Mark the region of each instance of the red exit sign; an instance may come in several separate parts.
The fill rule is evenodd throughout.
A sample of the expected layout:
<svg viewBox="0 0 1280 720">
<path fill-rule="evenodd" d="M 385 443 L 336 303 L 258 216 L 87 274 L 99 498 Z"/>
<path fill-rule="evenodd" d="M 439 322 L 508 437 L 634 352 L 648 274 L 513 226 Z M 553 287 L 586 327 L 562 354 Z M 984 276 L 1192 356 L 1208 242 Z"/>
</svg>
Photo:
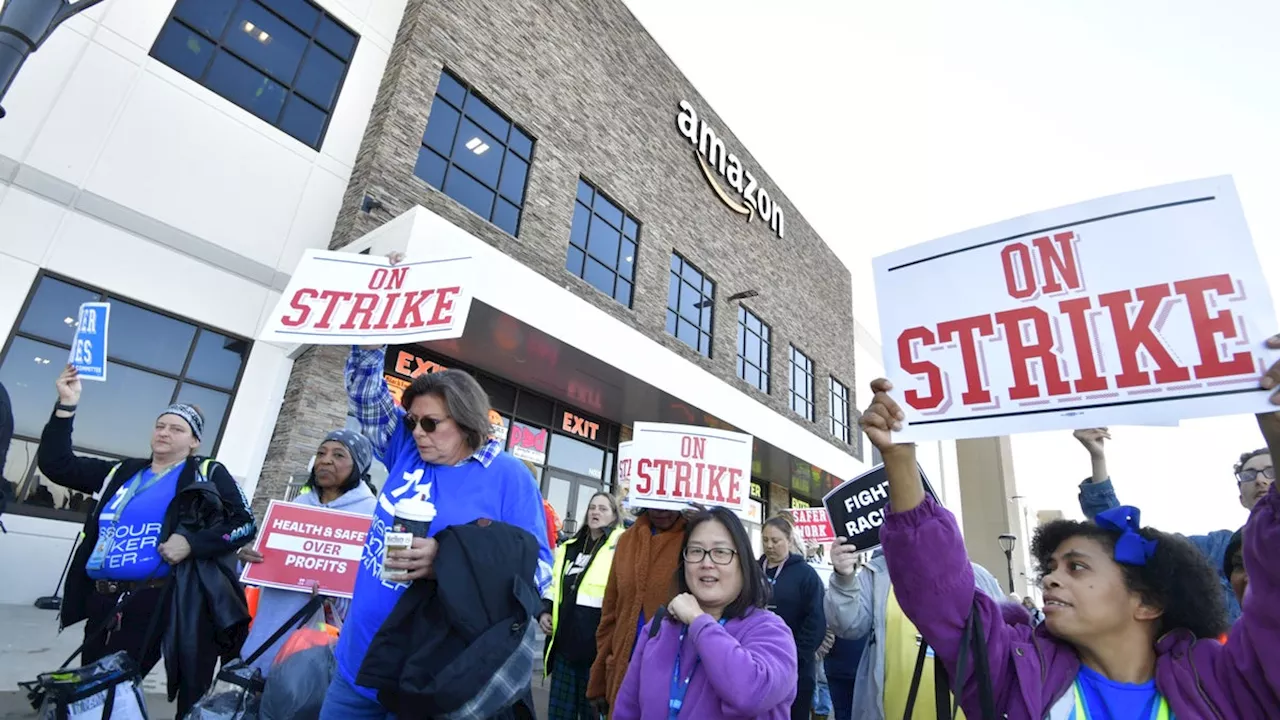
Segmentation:
<svg viewBox="0 0 1280 720">
<path fill-rule="evenodd" d="M 563 414 L 561 425 L 561 429 L 567 432 L 596 442 L 600 427 L 598 423 L 590 421 L 585 418 L 566 411 Z"/>
</svg>

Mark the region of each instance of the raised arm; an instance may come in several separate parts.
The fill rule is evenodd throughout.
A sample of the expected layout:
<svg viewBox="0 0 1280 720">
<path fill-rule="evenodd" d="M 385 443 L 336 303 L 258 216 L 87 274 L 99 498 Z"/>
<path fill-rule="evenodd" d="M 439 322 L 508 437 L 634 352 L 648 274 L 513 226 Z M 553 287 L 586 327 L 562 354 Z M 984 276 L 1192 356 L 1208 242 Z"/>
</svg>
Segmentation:
<svg viewBox="0 0 1280 720">
<path fill-rule="evenodd" d="M 890 510 L 879 535 L 895 596 L 903 610 L 934 649 L 954 679 L 964 629 L 975 604 L 982 619 L 984 636 L 977 641 L 986 643 L 997 707 L 1004 706 L 1008 692 L 1017 692 L 1017 681 L 1012 660 L 1014 642 L 1030 638 L 1031 626 L 1006 624 L 996 601 L 975 589 L 975 575 L 954 516 L 925 493 L 916 462 L 914 446 L 894 444 L 890 432 L 900 428 L 905 415 L 888 393 L 892 385 L 883 379 L 872 382 L 873 402 L 860 421 L 867 436 L 882 454 L 889 483 Z M 977 692 L 972 673 L 958 682 L 961 700 L 966 708 L 975 707 Z"/>
<path fill-rule="evenodd" d="M 81 396 L 81 382 L 75 367 L 68 365 L 59 376 L 56 383 L 60 406 L 72 409 L 56 409 L 42 432 L 41 441 L 37 451 L 37 463 L 40 470 L 49 480 L 61 486 L 92 495 L 100 490 L 114 463 L 106 460 L 80 457 L 73 452 L 72 434 L 75 411 Z"/>
<path fill-rule="evenodd" d="M 359 423 L 361 433 L 371 441 L 376 455 L 388 465 L 386 454 L 390 439 L 404 414 L 404 410 L 397 405 L 387 385 L 384 375 L 386 346 L 363 347 L 353 346 L 347 361 L 344 375 L 350 413 Z"/>
</svg>

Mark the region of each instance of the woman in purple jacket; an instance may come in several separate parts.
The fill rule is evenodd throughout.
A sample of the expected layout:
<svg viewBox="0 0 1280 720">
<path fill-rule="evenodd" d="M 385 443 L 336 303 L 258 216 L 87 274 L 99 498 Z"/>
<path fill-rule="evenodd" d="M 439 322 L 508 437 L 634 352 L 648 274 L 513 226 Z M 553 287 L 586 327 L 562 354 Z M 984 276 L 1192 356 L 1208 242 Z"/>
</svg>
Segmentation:
<svg viewBox="0 0 1280 720">
<path fill-rule="evenodd" d="M 890 382 L 882 379 L 871 383 L 875 398 L 861 422 L 868 437 L 883 455 L 890 486 L 890 512 L 880 536 L 899 603 L 942 659 L 953 678 L 961 651 L 961 637 L 972 607 L 977 608 L 987 649 L 996 715 L 1016 720 L 1113 718 L 1246 719 L 1275 717 L 1280 704 L 1280 563 L 1274 549 L 1280 546 L 1280 494 L 1274 488 L 1254 509 L 1245 531 L 1244 556 L 1251 580 L 1242 615 L 1224 645 L 1208 636 L 1226 621 L 1212 568 L 1181 538 L 1139 526 L 1136 508 L 1115 508 L 1091 523 L 1054 522 L 1038 530 L 1034 548 L 1043 573 L 1046 622 L 1035 628 L 1015 605 L 1008 617 L 995 602 L 975 591 L 972 571 L 955 517 L 925 494 L 915 461 L 914 446 L 894 444 L 890 431 L 901 428 L 902 408 L 889 396 Z M 968 671 L 960 681 L 962 706 L 970 719 L 982 718 L 976 679 Z M 1257 417 L 1273 456 L 1280 450 L 1280 417 L 1271 412 Z M 1263 387 L 1280 385 L 1280 362 L 1269 371 Z M 1194 617 L 1211 604 L 1213 617 Z M 1268 343 L 1280 348 L 1280 335 Z"/>
<path fill-rule="evenodd" d="M 612 716 L 614 720 L 667 720 L 675 717 L 714 720 L 718 718 L 747 718 L 788 719 L 796 693 L 797 665 L 796 644 L 789 627 L 775 614 L 765 610 L 769 593 L 760 566 L 754 562 L 751 543 L 738 516 L 725 508 L 714 508 L 695 515 L 687 524 L 676 580 L 678 595 L 644 627 L 618 694 Z"/>
</svg>

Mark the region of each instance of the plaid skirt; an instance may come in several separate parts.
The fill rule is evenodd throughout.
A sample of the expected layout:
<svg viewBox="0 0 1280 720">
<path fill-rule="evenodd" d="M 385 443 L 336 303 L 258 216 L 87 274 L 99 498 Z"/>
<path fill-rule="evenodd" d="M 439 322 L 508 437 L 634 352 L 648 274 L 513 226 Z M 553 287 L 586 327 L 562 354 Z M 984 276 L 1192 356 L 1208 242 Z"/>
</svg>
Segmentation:
<svg viewBox="0 0 1280 720">
<path fill-rule="evenodd" d="M 593 716 L 587 702 L 586 693 L 591 666 L 577 666 L 556 655 L 553 659 L 550 678 L 548 716 L 550 720 L 600 720 Z"/>
</svg>

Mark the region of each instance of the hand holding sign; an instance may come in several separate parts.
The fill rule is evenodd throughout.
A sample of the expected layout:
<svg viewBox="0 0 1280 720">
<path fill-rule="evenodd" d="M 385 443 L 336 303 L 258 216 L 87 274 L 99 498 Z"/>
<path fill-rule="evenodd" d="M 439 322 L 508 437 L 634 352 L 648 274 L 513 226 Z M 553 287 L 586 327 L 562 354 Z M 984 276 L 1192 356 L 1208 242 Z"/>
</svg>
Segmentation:
<svg viewBox="0 0 1280 720">
<path fill-rule="evenodd" d="M 82 385 L 78 371 L 73 365 L 68 364 L 60 374 L 55 382 L 60 404 L 72 406 L 78 405 L 82 391 Z"/>
</svg>

